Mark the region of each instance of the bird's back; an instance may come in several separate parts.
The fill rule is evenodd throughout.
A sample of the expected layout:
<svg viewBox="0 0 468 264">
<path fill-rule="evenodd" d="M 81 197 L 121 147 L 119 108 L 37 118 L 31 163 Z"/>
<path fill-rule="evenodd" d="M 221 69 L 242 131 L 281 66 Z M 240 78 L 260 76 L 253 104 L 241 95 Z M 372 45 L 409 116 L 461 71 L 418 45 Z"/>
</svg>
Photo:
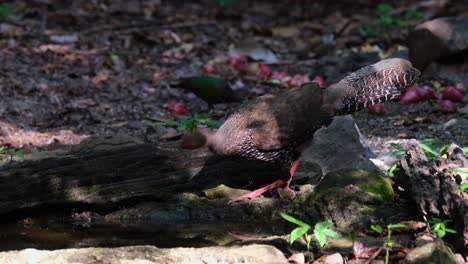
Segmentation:
<svg viewBox="0 0 468 264">
<path fill-rule="evenodd" d="M 223 155 L 238 155 L 243 157 L 263 160 L 268 161 L 276 161 L 284 156 L 291 155 L 295 148 L 311 137 L 313 133 L 329 120 L 321 115 L 322 97 L 322 91 L 316 83 L 307 83 L 302 86 L 283 91 L 279 93 L 262 96 L 241 106 L 239 110 L 231 115 L 217 132 L 215 137 L 217 137 L 216 144 L 213 148 L 216 153 Z"/>
</svg>

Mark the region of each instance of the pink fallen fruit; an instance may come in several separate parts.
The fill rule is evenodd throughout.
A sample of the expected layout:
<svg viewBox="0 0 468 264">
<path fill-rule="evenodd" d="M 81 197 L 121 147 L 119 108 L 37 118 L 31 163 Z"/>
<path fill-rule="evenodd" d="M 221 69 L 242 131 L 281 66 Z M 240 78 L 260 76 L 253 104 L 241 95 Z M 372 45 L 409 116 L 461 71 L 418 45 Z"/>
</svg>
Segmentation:
<svg viewBox="0 0 468 264">
<path fill-rule="evenodd" d="M 440 93 L 435 89 L 432 89 L 430 90 L 431 94 L 431 98 L 439 100 L 442 99 L 442 94 Z"/>
<path fill-rule="evenodd" d="M 326 86 L 325 80 L 322 76 L 318 75 L 317 76 L 316 75 L 312 81 L 313 82 L 317 82 L 319 84 L 320 88 L 325 88 Z"/>
<path fill-rule="evenodd" d="M 181 115 L 186 114 L 189 112 L 187 108 L 182 103 L 178 102 L 176 102 L 172 101 L 168 103 L 166 107 L 168 111 L 172 114 L 176 114 Z"/>
<path fill-rule="evenodd" d="M 301 75 L 297 74 L 295 75 L 287 81 L 287 85 L 289 88 L 302 85 L 302 84 L 310 81 L 307 75 Z"/>
<path fill-rule="evenodd" d="M 368 112 L 374 114 L 382 115 L 384 112 L 384 105 L 380 103 L 378 104 L 373 105 L 369 107 L 368 108 Z"/>
<path fill-rule="evenodd" d="M 450 86 L 446 86 L 442 94 L 442 98 L 446 100 L 450 100 L 456 102 L 464 101 L 463 100 L 464 96 L 462 92 L 456 88 L 454 87 L 456 86 L 448 85 Z"/>
<path fill-rule="evenodd" d="M 271 79 L 274 80 L 275 80 L 281 81 L 290 75 L 285 71 L 274 71 L 273 73 L 272 71 Z"/>
<path fill-rule="evenodd" d="M 239 56 L 232 57 L 228 57 L 228 64 L 233 68 L 238 71 L 244 71 L 247 64 L 247 57 L 243 55 L 239 55 Z"/>
<path fill-rule="evenodd" d="M 416 103 L 421 101 L 421 97 L 418 91 L 418 90 L 417 86 L 413 85 L 406 90 L 405 94 L 401 97 L 400 101 L 403 103 Z"/>
<path fill-rule="evenodd" d="M 416 88 L 421 100 L 421 101 L 425 101 L 431 99 L 433 96 L 433 90 L 435 91 L 434 89 L 426 85 L 424 86 L 417 86 L 417 88 Z"/>
<path fill-rule="evenodd" d="M 268 79 L 272 73 L 272 71 L 271 67 L 265 64 L 259 64 L 258 66 L 257 73 L 260 78 L 264 80 Z"/>
<path fill-rule="evenodd" d="M 217 72 L 218 70 L 216 66 L 212 64 L 208 63 L 208 64 L 203 65 L 201 70 L 204 74 L 213 73 Z"/>
<path fill-rule="evenodd" d="M 450 113 L 457 112 L 457 108 L 454 102 L 450 100 L 442 100 L 439 104 L 438 106 L 439 110 L 446 113 Z"/>
</svg>

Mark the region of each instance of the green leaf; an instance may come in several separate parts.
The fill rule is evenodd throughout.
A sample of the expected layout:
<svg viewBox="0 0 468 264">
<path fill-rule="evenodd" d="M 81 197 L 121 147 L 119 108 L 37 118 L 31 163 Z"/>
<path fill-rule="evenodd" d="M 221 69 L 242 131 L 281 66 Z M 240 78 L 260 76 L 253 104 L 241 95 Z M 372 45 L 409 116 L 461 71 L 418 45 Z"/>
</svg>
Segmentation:
<svg viewBox="0 0 468 264">
<path fill-rule="evenodd" d="M 194 120 L 202 124 L 204 124 L 208 121 L 205 117 L 201 116 L 197 117 L 195 117 Z"/>
<path fill-rule="evenodd" d="M 393 153 L 390 153 L 394 156 L 400 156 L 404 154 L 405 152 L 405 150 L 400 144 L 394 143 L 389 144 L 398 151 L 391 152 Z"/>
<path fill-rule="evenodd" d="M 462 148 L 464 153 L 468 153 L 468 147 L 464 147 Z"/>
<path fill-rule="evenodd" d="M 443 229 L 443 227 L 442 223 L 438 222 L 440 223 L 436 223 L 430 228 L 434 231 L 437 231 Z"/>
<path fill-rule="evenodd" d="M 375 28 L 372 26 L 363 26 L 365 27 L 361 27 L 360 30 L 361 35 L 362 35 L 366 37 L 373 37 L 377 36 L 377 32 Z M 279 81 L 278 82 L 279 84 Z"/>
<path fill-rule="evenodd" d="M 437 223 L 442 221 L 440 218 L 432 217 L 431 220 L 428 220 L 429 223 Z"/>
<path fill-rule="evenodd" d="M 387 229 L 402 228 L 408 227 L 407 226 L 403 224 L 399 224 L 399 223 L 397 224 L 389 224 L 387 227 Z"/>
<path fill-rule="evenodd" d="M 446 145 L 442 147 L 441 148 L 439 152 L 441 156 L 444 155 L 446 155 L 447 154 L 448 148 L 450 146 Z"/>
<path fill-rule="evenodd" d="M 453 229 L 447 228 L 444 230 L 448 233 L 457 233 L 457 231 Z"/>
<path fill-rule="evenodd" d="M 329 221 L 323 221 L 318 223 L 317 223 L 314 228 L 316 230 L 322 231 L 323 230 L 331 226 L 332 223 Z"/>
<path fill-rule="evenodd" d="M 302 226 L 300 227 L 298 227 L 291 232 L 290 237 L 290 244 L 292 244 L 295 240 L 299 238 L 305 234 L 306 234 L 309 229 L 309 228 Z"/>
<path fill-rule="evenodd" d="M 435 158 L 439 156 L 439 154 L 435 147 L 426 143 L 422 142 L 419 142 L 419 143 L 421 147 L 424 151 L 427 157 L 428 156 L 430 158 Z"/>
<path fill-rule="evenodd" d="M 112 53 L 111 56 L 111 60 L 115 63 L 119 61 L 120 59 L 118 55 L 114 53 Z"/>
<path fill-rule="evenodd" d="M 321 231 L 328 237 L 330 237 L 336 239 L 340 239 L 342 238 L 341 234 L 340 234 L 337 232 L 328 228 Z"/>
<path fill-rule="evenodd" d="M 460 190 L 462 193 L 466 191 L 464 190 L 467 190 L 468 188 L 468 182 L 464 182 L 466 183 L 462 183 L 460 186 Z"/>
<path fill-rule="evenodd" d="M 396 172 L 397 172 L 401 169 L 398 168 L 398 164 L 396 162 L 395 165 L 394 163 L 390 169 L 389 168 L 388 175 L 390 177 L 394 177 Z"/>
<path fill-rule="evenodd" d="M 454 172 L 459 172 L 463 173 L 468 174 L 468 168 L 452 168 L 448 170 Z"/>
<path fill-rule="evenodd" d="M 385 243 L 386 245 L 386 246 L 390 247 L 394 247 L 397 243 L 393 242 L 395 241 L 390 240 Z"/>
<path fill-rule="evenodd" d="M 379 12 L 382 13 L 386 14 L 394 10 L 395 8 L 390 4 L 386 3 L 382 3 L 378 5 L 378 8 L 377 6 Z"/>
<path fill-rule="evenodd" d="M 305 236 L 307 244 L 307 249 L 309 252 L 310 248 L 310 245 L 312 240 L 312 236 L 311 236 L 306 233 Z"/>
<path fill-rule="evenodd" d="M 416 18 L 422 18 L 423 16 L 424 15 L 420 12 L 413 9 L 409 9 L 405 11 L 404 16 L 405 19 Z"/>
<path fill-rule="evenodd" d="M 371 229 L 379 233 L 382 233 L 383 231 L 383 230 L 382 226 L 378 225 L 371 225 Z"/>
<path fill-rule="evenodd" d="M 441 140 L 437 138 L 428 138 L 426 139 L 425 139 L 418 141 L 426 144 L 433 145 L 441 144 Z"/>
<path fill-rule="evenodd" d="M 208 127 L 214 128 L 218 128 L 222 126 L 223 123 L 221 121 L 213 120 L 207 120 L 204 125 L 206 125 Z"/>
<path fill-rule="evenodd" d="M 325 234 L 320 230 L 314 230 L 314 234 L 316 239 L 319 243 L 320 247 L 323 247 L 327 242 L 327 238 Z"/>
<path fill-rule="evenodd" d="M 10 3 L 5 3 L 0 5 L 0 15 L 10 15 L 14 13 L 15 9 L 15 5 L 14 5 Z"/>
<path fill-rule="evenodd" d="M 304 222 L 302 222 L 302 221 L 295 218 L 285 213 L 280 213 L 281 216 L 286 220 L 302 227 L 305 227 L 310 228 L 310 225 L 309 225 Z"/>
<path fill-rule="evenodd" d="M 408 26 L 408 24 L 404 21 L 400 19 L 395 19 L 394 21 L 397 26 L 401 28 L 407 28 Z"/>
<path fill-rule="evenodd" d="M 441 229 L 440 229 L 436 231 L 437 235 L 439 238 L 443 238 L 446 234 L 446 231 Z"/>
<path fill-rule="evenodd" d="M 20 158 L 24 158 L 25 156 L 23 152 L 21 151 L 16 151 L 15 150 L 14 155 Z"/>
<path fill-rule="evenodd" d="M 393 18 L 391 16 L 385 15 L 380 15 L 379 18 L 380 23 L 387 26 L 391 25 L 393 22 Z"/>
</svg>

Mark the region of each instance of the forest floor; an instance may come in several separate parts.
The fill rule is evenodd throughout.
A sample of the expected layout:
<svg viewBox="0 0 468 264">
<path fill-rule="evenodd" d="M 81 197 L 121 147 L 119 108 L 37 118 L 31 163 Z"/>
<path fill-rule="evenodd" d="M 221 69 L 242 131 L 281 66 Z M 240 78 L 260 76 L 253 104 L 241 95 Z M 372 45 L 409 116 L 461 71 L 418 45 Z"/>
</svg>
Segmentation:
<svg viewBox="0 0 468 264">
<path fill-rule="evenodd" d="M 251 60 L 241 67 L 228 63 L 230 46 L 242 49 L 240 42 L 256 42 L 260 45 L 246 50 L 262 57 L 273 55 L 278 61 L 267 64 L 274 71 L 286 71 L 300 81 L 322 76 L 329 85 L 350 72 L 379 60 L 379 55 L 392 53 L 398 50 L 405 55 L 404 39 L 408 32 L 407 28 L 392 26 L 374 36 L 362 36 L 362 28 L 375 20 L 379 12 L 376 7 L 342 1 L 335 4 L 326 4 L 307 1 L 291 4 L 256 1 L 247 7 L 241 3 L 221 10 L 214 4 L 176 2 L 142 1 L 149 5 L 144 13 L 140 12 L 140 1 L 113 1 L 109 3 L 93 4 L 88 1 L 76 1 L 70 6 L 64 1 L 49 1 L 54 3 L 18 4 L 10 14 L 0 16 L 0 117 L 0 144 L 18 148 L 26 148 L 26 152 L 47 148 L 59 144 L 76 144 L 89 135 L 124 133 L 148 141 L 174 134 L 175 130 L 152 129 L 144 121 L 160 121 L 182 118 L 176 114 L 185 112 L 183 116 L 202 115 L 221 121 L 239 103 L 223 103 L 210 106 L 192 93 L 174 86 L 175 82 L 182 78 L 202 74 L 204 64 L 214 65 L 218 75 L 228 81 L 242 100 L 288 87 L 273 84 L 250 68 L 257 66 Z M 416 104 L 386 103 L 384 115 L 375 115 L 364 111 L 354 114 L 357 124 L 373 150 L 379 152 L 390 150 L 389 143 L 408 138 L 438 138 L 444 141 L 468 145 L 467 132 L 462 129 L 448 129 L 445 125 L 448 121 L 462 117 L 461 113 L 443 113 L 437 110 L 437 101 Z M 455 5 L 447 12 L 456 14 L 463 8 Z M 422 20 L 414 18 L 404 22 L 410 26 Z"/>
</svg>

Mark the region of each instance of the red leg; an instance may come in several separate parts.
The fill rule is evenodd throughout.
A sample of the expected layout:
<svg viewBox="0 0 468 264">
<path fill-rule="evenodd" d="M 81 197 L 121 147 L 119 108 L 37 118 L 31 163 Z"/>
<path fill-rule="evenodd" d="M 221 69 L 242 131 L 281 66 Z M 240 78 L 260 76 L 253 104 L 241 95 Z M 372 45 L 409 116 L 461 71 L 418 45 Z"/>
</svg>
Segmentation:
<svg viewBox="0 0 468 264">
<path fill-rule="evenodd" d="M 278 180 L 264 187 L 258 189 L 246 194 L 235 198 L 230 200 L 228 203 L 229 204 L 240 201 L 244 199 L 248 199 L 250 200 L 255 198 L 270 190 L 281 187 L 285 186 L 285 182 L 281 180 Z"/>
<path fill-rule="evenodd" d="M 282 180 L 278 180 L 264 187 L 258 189 L 246 194 L 235 198 L 230 200 L 228 203 L 229 204 L 240 201 L 244 199 L 248 199 L 250 200 L 255 198 L 270 190 L 278 188 L 282 188 L 286 191 L 292 193 L 292 196 L 295 197 L 295 194 L 293 190 L 289 187 L 293 177 L 295 170 L 296 170 L 299 163 L 299 160 L 297 160 L 292 163 L 292 165 L 290 169 L 290 177 L 286 182 Z"/>
</svg>

